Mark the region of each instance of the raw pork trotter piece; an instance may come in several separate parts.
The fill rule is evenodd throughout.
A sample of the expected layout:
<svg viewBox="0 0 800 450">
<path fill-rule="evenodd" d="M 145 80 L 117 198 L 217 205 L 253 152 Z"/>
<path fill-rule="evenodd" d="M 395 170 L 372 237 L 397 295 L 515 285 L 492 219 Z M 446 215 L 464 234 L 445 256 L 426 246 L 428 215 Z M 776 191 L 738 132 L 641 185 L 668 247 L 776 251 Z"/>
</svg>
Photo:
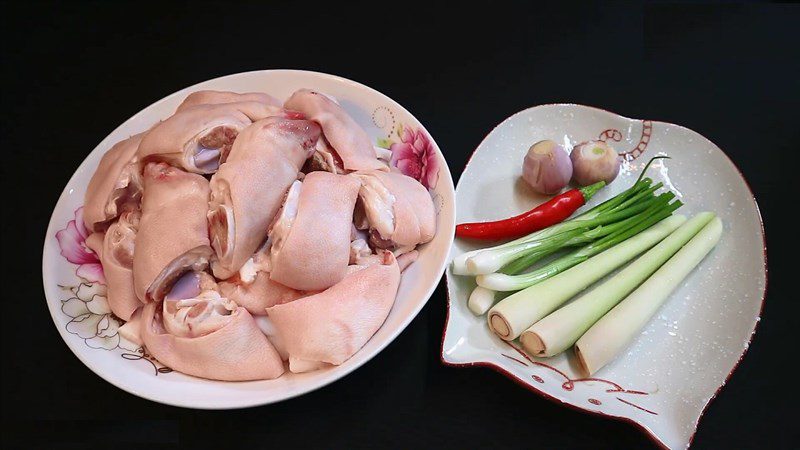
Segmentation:
<svg viewBox="0 0 800 450">
<path fill-rule="evenodd" d="M 313 172 L 306 175 L 302 183 L 296 181 L 290 189 L 283 207 L 271 231 L 271 279 L 294 289 L 310 291 L 325 289 L 340 281 L 345 275 L 349 261 L 352 217 L 360 184 L 357 178 L 346 175 L 337 175 L 326 172 Z"/>
<path fill-rule="evenodd" d="M 161 299 L 175 279 L 191 268 L 199 271 L 206 267 L 213 253 L 209 243 L 207 224 L 208 201 L 210 192 L 208 181 L 200 175 L 185 172 L 161 163 L 151 163 L 146 166 L 143 174 L 144 186 L 142 213 L 134 251 L 133 270 L 135 291 L 138 298 L 146 302 Z"/>
<path fill-rule="evenodd" d="M 137 210 L 123 212 L 118 221 L 109 226 L 102 241 L 99 255 L 105 276 L 107 289 L 107 301 L 113 313 L 123 320 L 128 321 L 135 310 L 143 305 L 135 294 L 132 268 L 134 256 L 135 241 L 141 213 Z"/>
<path fill-rule="evenodd" d="M 243 266 L 235 275 L 226 280 L 219 283 L 219 290 L 222 295 L 248 310 L 253 315 L 266 316 L 266 308 L 317 293 L 316 291 L 309 292 L 297 290 L 281 284 L 268 278 L 271 264 L 269 251 L 271 246 L 271 241 L 267 240 L 259 249 Z"/>
<path fill-rule="evenodd" d="M 242 131 L 237 138 L 226 161 L 211 178 L 211 198 L 208 219 L 212 245 L 218 257 L 213 266 L 215 277 L 224 279 L 233 275 L 253 254 L 265 239 L 270 225 L 279 210 L 289 188 L 297 176 L 306 159 L 310 156 L 320 133 L 319 126 L 310 121 L 271 117 L 254 123 Z"/>
<path fill-rule="evenodd" d="M 137 207 L 141 196 L 141 184 L 137 162 L 137 151 L 143 134 L 137 134 L 114 145 L 102 158 L 89 183 L 85 194 L 83 216 L 86 227 L 92 231 L 101 231 L 125 209 L 132 209 Z"/>
<path fill-rule="evenodd" d="M 343 363 L 364 346 L 382 325 L 389 313 L 394 302 L 400 279 L 400 268 L 391 252 L 383 252 L 383 263 L 365 267 L 351 266 L 349 273 L 341 282 L 322 292 L 281 305 L 277 305 L 267 309 L 268 316 L 278 331 L 290 356 L 290 369 L 294 372 L 305 371 L 322 363 L 338 365 Z"/>
<path fill-rule="evenodd" d="M 370 228 L 370 240 L 379 248 L 412 248 L 418 244 L 426 243 L 434 237 L 436 230 L 436 220 L 433 202 L 427 189 L 415 179 L 396 172 L 371 171 L 352 174 L 361 180 L 358 203 L 356 209 L 357 225 L 361 229 Z"/>
<path fill-rule="evenodd" d="M 200 272 L 188 272 L 180 278 L 163 302 L 152 302 L 143 307 L 141 337 L 149 352 L 162 363 L 171 368 L 186 374 L 215 380 L 234 381 L 273 379 L 282 375 L 284 368 L 281 357 L 247 311 L 220 295 L 216 290 L 216 284 L 210 275 Z"/>
<path fill-rule="evenodd" d="M 269 94 L 257 92 L 239 93 L 225 91 L 204 90 L 194 92 L 188 95 L 175 111 L 179 112 L 193 106 L 203 104 L 209 105 L 253 101 L 277 107 L 281 107 L 281 102 L 277 99 Z"/>
<path fill-rule="evenodd" d="M 102 260 L 103 244 L 105 233 L 103 232 L 95 232 L 86 237 L 84 244 L 91 250 Z"/>
<path fill-rule="evenodd" d="M 311 293 L 290 288 L 270 279 L 268 272 L 258 271 L 252 283 L 244 283 L 238 276 L 219 283 L 219 290 L 221 294 L 247 310 L 254 315 L 266 315 L 266 309 L 275 305 L 287 303 L 315 293 Z"/>
<path fill-rule="evenodd" d="M 271 116 L 284 115 L 283 110 L 277 107 L 258 102 L 249 101 L 211 105 L 201 104 L 185 108 L 155 126 L 143 137 L 139 147 L 138 155 L 143 164 L 154 161 L 163 161 L 190 172 L 207 174 L 215 172 L 227 156 L 238 133 L 255 121 Z"/>
<path fill-rule="evenodd" d="M 364 130 L 350 117 L 348 113 L 326 95 L 307 89 L 299 89 L 284 104 L 284 108 L 302 113 L 307 118 L 320 124 L 325 141 L 320 140 L 322 152 L 330 152 L 330 148 L 324 144 L 329 143 L 336 155 L 332 157 L 324 154 L 320 160 L 328 160 L 331 165 L 335 159 L 340 160 L 343 168 L 348 171 L 377 169 L 388 170 L 387 166 L 379 160 L 370 139 Z"/>
<path fill-rule="evenodd" d="M 144 308 L 144 305 L 140 305 L 131 315 L 130 319 L 126 323 L 119 327 L 118 332 L 121 338 L 136 346 L 142 346 L 143 342 L 141 338 L 141 332 L 142 312 Z"/>
</svg>

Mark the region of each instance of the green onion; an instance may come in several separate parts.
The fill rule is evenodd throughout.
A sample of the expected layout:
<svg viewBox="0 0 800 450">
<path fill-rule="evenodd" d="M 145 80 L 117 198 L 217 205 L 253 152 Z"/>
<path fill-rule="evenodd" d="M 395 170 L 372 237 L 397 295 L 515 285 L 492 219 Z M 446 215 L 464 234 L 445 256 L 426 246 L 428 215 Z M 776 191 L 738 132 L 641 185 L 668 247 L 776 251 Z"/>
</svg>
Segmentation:
<svg viewBox="0 0 800 450">
<path fill-rule="evenodd" d="M 606 365 L 627 345 L 652 317 L 670 294 L 691 272 L 719 241 L 722 233 L 722 221 L 718 218 L 714 218 L 682 248 L 649 278 L 591 327 L 576 341 L 575 350 L 579 363 L 584 373 L 591 375 Z"/>
<path fill-rule="evenodd" d="M 570 238 L 574 243 L 583 240 L 590 241 L 599 235 L 603 237 L 543 267 L 528 273 L 513 275 L 498 273 L 477 276 L 476 280 L 479 286 L 498 291 L 517 291 L 541 282 L 594 256 L 650 227 L 657 222 L 667 217 L 683 204 L 679 201 L 664 204 L 675 195 L 671 193 L 664 193 L 660 201 L 655 203 L 648 209 L 634 216 L 617 223 L 610 225 L 604 230 L 591 230 L 585 233 L 590 236 L 581 235 Z M 524 257 L 509 264 L 509 270 L 515 270 L 529 262 L 531 258 Z M 553 251 L 563 247 L 563 243 L 555 243 Z"/>
<path fill-rule="evenodd" d="M 552 356 L 562 352 L 571 346 L 598 320 L 651 275 L 679 250 L 715 217 L 713 213 L 708 212 L 697 215 L 682 225 L 659 243 L 614 276 L 580 297 L 538 321 L 520 335 L 520 341 L 527 352 L 536 356 Z"/>
<path fill-rule="evenodd" d="M 557 249 L 561 247 L 560 238 L 563 233 L 580 229 L 587 230 L 595 227 L 609 224 L 626 219 L 646 211 L 653 213 L 665 206 L 674 195 L 670 192 L 637 203 L 623 209 L 610 209 L 592 218 L 577 218 L 571 221 L 561 223 L 562 227 L 554 226 L 542 231 L 550 231 L 537 239 L 505 247 L 484 250 L 466 259 L 467 272 L 474 275 L 489 274 L 497 271 L 512 262 L 534 252 L 541 252 L 552 248 Z"/>
<path fill-rule="evenodd" d="M 535 284 L 504 299 L 489 310 L 488 320 L 490 328 L 502 338 L 506 340 L 512 340 L 518 337 L 526 328 L 551 312 L 567 300 L 618 267 L 655 245 L 676 229 L 686 220 L 684 216 L 671 216 L 642 232 L 540 283 Z"/>
<path fill-rule="evenodd" d="M 648 208 L 656 198 L 653 194 L 662 185 L 651 186 L 652 180 L 640 177 L 633 186 L 612 198 L 571 219 L 506 243 L 494 247 L 467 252 L 454 258 L 452 265 L 452 273 L 458 275 L 471 275 L 486 274 L 494 272 L 513 261 L 519 258 L 530 255 L 541 248 L 549 248 L 556 237 L 562 233 L 577 230 L 584 230 L 618 221 L 634 215 Z"/>
</svg>

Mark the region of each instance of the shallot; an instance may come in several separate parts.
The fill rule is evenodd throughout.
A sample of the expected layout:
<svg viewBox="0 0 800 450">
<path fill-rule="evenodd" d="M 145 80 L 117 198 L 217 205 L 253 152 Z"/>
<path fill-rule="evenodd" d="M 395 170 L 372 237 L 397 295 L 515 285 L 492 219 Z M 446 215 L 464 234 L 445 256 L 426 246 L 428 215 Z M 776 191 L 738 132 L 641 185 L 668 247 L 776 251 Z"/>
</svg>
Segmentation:
<svg viewBox="0 0 800 450">
<path fill-rule="evenodd" d="M 536 143 L 530 147 L 524 159 L 523 170 L 523 178 L 536 192 L 549 195 L 556 194 L 567 185 L 573 173 L 572 163 L 563 148 L 552 140 L 545 140 Z"/>
<path fill-rule="evenodd" d="M 579 186 L 586 186 L 600 181 L 604 181 L 609 184 L 615 179 L 618 174 L 620 166 L 620 159 L 618 154 L 606 143 L 602 141 L 589 141 L 578 145 L 571 152 L 570 157 L 573 168 L 573 179 Z"/>
</svg>

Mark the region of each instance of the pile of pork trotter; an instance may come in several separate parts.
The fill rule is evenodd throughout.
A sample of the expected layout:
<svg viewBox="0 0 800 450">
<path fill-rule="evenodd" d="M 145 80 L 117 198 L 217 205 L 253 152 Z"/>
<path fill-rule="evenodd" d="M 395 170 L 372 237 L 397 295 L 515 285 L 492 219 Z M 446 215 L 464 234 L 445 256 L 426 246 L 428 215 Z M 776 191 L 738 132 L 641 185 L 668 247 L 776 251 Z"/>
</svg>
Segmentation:
<svg viewBox="0 0 800 450">
<path fill-rule="evenodd" d="M 373 147 L 367 134 L 331 96 L 301 88 L 282 104 L 269 94 L 202 91 L 191 93 L 171 116 L 146 131 L 116 144 L 104 155 L 87 188 L 83 216 L 90 235 L 85 244 L 100 256 L 107 283 L 107 299 L 114 314 L 126 322 L 120 329 L 121 336 L 141 346 L 166 366 L 189 375 L 220 380 L 274 379 L 284 374 L 287 359 L 290 372 L 304 372 L 341 364 L 356 353 L 380 328 L 394 304 L 402 271 L 417 258 L 415 247 L 434 238 L 436 217 L 430 193 L 421 183 L 389 166 L 387 151 Z"/>
</svg>

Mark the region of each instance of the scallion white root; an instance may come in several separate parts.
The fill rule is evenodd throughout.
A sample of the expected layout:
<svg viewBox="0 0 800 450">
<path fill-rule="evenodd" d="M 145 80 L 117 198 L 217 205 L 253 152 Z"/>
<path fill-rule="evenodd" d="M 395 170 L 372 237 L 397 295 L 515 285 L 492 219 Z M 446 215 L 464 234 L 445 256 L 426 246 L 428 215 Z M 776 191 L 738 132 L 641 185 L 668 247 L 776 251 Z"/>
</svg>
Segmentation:
<svg viewBox="0 0 800 450">
<path fill-rule="evenodd" d="M 575 266 L 541 282 L 518 292 L 504 299 L 490 309 L 488 316 L 489 327 L 501 338 L 507 340 L 516 339 L 524 330 L 550 313 L 566 301 L 596 281 L 650 248 L 662 240 L 686 221 L 685 216 L 675 215 L 663 220 L 644 231 L 598 254 Z"/>
<path fill-rule="evenodd" d="M 468 302 L 469 309 L 476 315 L 483 315 L 494 305 L 495 301 L 496 291 L 477 286 L 470 295 Z"/>
<path fill-rule="evenodd" d="M 722 232 L 722 221 L 718 218 L 714 218 L 682 248 L 647 280 L 591 327 L 578 340 L 575 346 L 575 351 L 582 370 L 587 374 L 595 373 L 609 362 L 625 347 L 653 316 L 670 294 L 688 275 L 713 248 L 720 239 Z"/>
<path fill-rule="evenodd" d="M 520 341 L 527 352 L 536 356 L 551 356 L 561 353 L 571 346 L 598 320 L 649 277 L 688 242 L 716 216 L 712 213 L 706 212 L 697 215 L 686 222 L 664 239 L 614 276 L 578 298 L 535 323 L 520 336 Z"/>
<path fill-rule="evenodd" d="M 455 275 L 469 275 L 466 265 L 468 258 L 478 253 L 481 250 L 473 250 L 475 251 L 465 252 L 465 253 L 455 257 L 452 262 L 452 273 Z"/>
<path fill-rule="evenodd" d="M 466 260 L 466 268 L 468 273 L 472 275 L 490 274 L 499 270 L 504 266 L 517 259 L 522 255 L 531 250 L 542 246 L 547 241 L 531 241 L 533 242 L 523 243 L 513 246 L 482 251 L 477 254 L 470 257 Z"/>
</svg>

